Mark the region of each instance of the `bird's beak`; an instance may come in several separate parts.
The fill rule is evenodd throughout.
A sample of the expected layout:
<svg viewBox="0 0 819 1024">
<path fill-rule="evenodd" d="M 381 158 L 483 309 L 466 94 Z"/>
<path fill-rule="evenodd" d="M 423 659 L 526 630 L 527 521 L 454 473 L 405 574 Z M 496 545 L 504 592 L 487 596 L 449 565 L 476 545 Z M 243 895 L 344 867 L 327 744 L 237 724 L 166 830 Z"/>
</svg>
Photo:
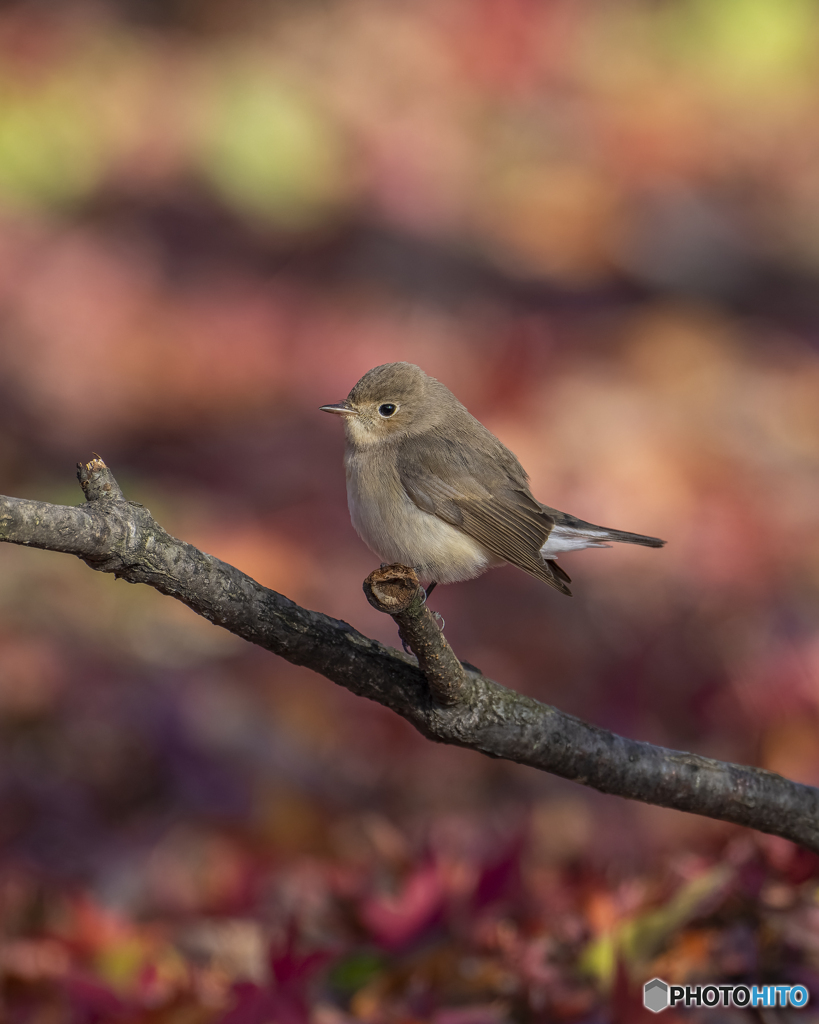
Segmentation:
<svg viewBox="0 0 819 1024">
<path fill-rule="evenodd" d="M 347 400 L 335 404 L 331 404 L 320 407 L 320 411 L 324 411 L 330 413 L 347 416 L 352 415 L 358 415 L 358 412 L 351 406 Z"/>
</svg>

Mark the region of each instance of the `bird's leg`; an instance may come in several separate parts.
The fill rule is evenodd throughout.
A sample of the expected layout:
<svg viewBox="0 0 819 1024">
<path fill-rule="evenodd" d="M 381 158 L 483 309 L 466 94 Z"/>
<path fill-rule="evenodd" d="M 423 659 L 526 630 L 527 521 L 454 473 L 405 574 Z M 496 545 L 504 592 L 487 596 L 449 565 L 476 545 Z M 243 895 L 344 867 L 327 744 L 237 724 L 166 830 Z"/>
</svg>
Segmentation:
<svg viewBox="0 0 819 1024">
<path fill-rule="evenodd" d="M 427 600 L 430 595 L 438 584 L 433 579 L 424 591 L 422 587 L 422 604 L 426 605 Z M 445 621 L 440 613 L 433 611 L 432 614 L 440 628 L 442 633 L 445 626 Z M 406 653 L 412 653 L 405 642 L 402 637 L 402 645 Z M 416 567 L 415 571 L 419 576 L 421 570 Z"/>
<path fill-rule="evenodd" d="M 432 580 L 424 592 L 423 603 L 426 605 L 427 600 L 439 582 Z M 432 611 L 432 614 L 439 626 L 439 629 L 443 632 L 445 625 L 445 621 L 439 612 Z"/>
</svg>

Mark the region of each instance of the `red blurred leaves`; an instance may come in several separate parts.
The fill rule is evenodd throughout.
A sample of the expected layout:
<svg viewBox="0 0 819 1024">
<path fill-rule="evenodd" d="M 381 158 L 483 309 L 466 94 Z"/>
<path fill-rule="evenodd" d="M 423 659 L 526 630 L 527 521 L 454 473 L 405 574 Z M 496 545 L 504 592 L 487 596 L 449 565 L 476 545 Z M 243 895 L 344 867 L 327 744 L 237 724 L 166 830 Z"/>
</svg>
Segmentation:
<svg viewBox="0 0 819 1024">
<path fill-rule="evenodd" d="M 365 896 L 361 903 L 359 912 L 362 922 L 376 942 L 388 949 L 397 949 L 418 938 L 439 920 L 443 908 L 444 894 L 437 865 L 429 863 L 416 868 L 404 881 L 399 891 L 393 896 L 375 893 Z"/>
<path fill-rule="evenodd" d="M 533 851 L 519 831 L 512 841 L 478 855 L 403 841 L 370 846 L 369 860 L 346 864 L 341 855 L 313 865 L 314 895 L 292 889 L 302 883 L 287 865 L 270 866 L 255 909 L 261 920 L 209 917 L 204 906 L 198 920 L 150 924 L 107 910 L 90 897 L 53 899 L 58 891 L 48 885 L 53 915 L 0 943 L 0 993 L 8 1007 L 58 1005 L 73 1021 L 171 1024 L 178 1014 L 212 1024 L 345 1024 L 349 1013 L 368 1024 L 428 1019 L 439 1024 L 494 1024 L 524 1012 L 534 1020 L 579 1021 L 604 1004 L 614 1021 L 641 1020 L 640 984 L 655 973 L 674 983 L 758 977 L 761 962 L 778 979 L 812 967 L 819 954 L 815 899 L 816 860 L 779 841 L 729 843 L 718 858 L 670 862 L 665 875 L 607 881 L 594 873 L 551 866 L 547 876 L 522 867 Z M 247 943 L 251 931 L 268 951 L 257 969 Z M 38 885 L 20 890 L 22 899 L 39 900 Z M 552 885 L 560 888 L 562 903 L 547 895 Z"/>
<path fill-rule="evenodd" d="M 279 1024 L 309 1024 L 311 1013 L 310 985 L 316 975 L 334 957 L 332 952 L 322 950 L 303 953 L 298 951 L 298 928 L 292 920 L 287 929 L 286 937 L 281 946 L 272 945 L 269 954 L 271 981 L 269 985 L 262 986 L 249 982 L 239 982 L 232 987 L 235 1004 L 221 1020 L 219 1024 L 269 1024 L 272 1020 Z"/>
</svg>

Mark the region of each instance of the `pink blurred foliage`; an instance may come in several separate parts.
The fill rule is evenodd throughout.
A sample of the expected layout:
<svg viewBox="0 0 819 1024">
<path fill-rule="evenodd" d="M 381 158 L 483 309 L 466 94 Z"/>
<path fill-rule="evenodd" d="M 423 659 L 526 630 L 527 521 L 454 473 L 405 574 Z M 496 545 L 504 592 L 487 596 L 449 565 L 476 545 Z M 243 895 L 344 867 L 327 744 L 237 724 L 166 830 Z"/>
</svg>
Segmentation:
<svg viewBox="0 0 819 1024">
<path fill-rule="evenodd" d="M 418 867 L 403 883 L 399 892 L 391 897 L 381 894 L 370 894 L 362 902 L 360 909 L 361 920 L 376 943 L 387 949 L 398 949 L 415 940 L 439 918 L 443 908 L 443 893 L 437 865 L 431 863 Z"/>
</svg>

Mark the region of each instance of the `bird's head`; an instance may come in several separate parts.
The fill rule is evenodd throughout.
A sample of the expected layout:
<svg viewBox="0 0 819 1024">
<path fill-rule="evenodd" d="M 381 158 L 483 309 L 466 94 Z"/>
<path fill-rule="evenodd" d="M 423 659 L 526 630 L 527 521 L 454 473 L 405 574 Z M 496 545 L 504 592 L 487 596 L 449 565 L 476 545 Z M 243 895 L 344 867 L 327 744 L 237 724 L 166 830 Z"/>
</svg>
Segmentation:
<svg viewBox="0 0 819 1024">
<path fill-rule="evenodd" d="M 439 424 L 454 404 L 460 405 L 446 387 L 427 375 L 416 365 L 404 362 L 382 364 L 369 371 L 358 381 L 344 401 L 335 404 L 322 406 L 320 410 L 344 417 L 348 441 L 356 448 L 367 447 L 399 436 L 422 432 Z"/>
</svg>

